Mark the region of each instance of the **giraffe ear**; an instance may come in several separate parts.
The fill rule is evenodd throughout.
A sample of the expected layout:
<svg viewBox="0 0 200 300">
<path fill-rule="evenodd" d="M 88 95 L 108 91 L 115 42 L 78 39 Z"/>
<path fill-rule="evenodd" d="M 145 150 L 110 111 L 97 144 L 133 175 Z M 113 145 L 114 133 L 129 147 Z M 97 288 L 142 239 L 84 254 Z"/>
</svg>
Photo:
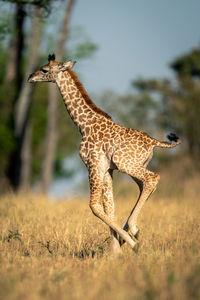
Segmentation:
<svg viewBox="0 0 200 300">
<path fill-rule="evenodd" d="M 72 68 L 76 62 L 77 61 L 73 61 L 69 60 L 70 61 L 67 61 L 62 64 L 60 69 L 63 71 L 66 71 L 68 69 L 72 69 Z"/>
</svg>

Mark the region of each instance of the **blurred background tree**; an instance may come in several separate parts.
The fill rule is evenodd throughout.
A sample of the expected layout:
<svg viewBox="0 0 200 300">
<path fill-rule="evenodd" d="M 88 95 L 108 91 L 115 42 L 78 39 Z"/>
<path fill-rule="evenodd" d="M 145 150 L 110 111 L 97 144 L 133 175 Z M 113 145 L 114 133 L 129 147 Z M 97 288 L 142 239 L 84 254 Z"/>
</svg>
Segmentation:
<svg viewBox="0 0 200 300">
<path fill-rule="evenodd" d="M 158 97 L 160 104 L 160 108 L 156 115 L 156 123 L 166 131 L 170 131 L 175 130 L 181 137 L 185 144 L 185 150 L 196 163 L 199 163 L 200 151 L 200 49 L 195 49 L 175 59 L 170 64 L 170 68 L 175 72 L 175 78 L 171 80 L 166 79 L 162 80 L 152 79 L 145 80 L 143 79 L 139 79 L 133 82 L 133 86 L 139 90 L 140 94 L 148 92 L 155 97 Z"/>
<path fill-rule="evenodd" d="M 79 59 L 89 58 L 98 47 L 87 38 L 75 43 L 74 48 L 68 51 L 66 47 L 66 43 L 69 37 L 68 33 L 70 28 L 70 17 L 75 1 L 73 0 L 66 1 L 62 0 L 52 1 L 47 1 L 43 0 L 39 1 L 10 0 L 1 2 L 7 2 L 7 6 L 2 13 L 0 28 L 1 67 L 1 72 L 0 76 L 1 84 L 1 94 L 0 101 L 1 109 L 0 116 L 2 120 L 0 127 L 0 141 L 1 145 L 0 155 L 2 163 L 0 174 L 2 180 L 16 190 L 21 190 L 29 189 L 33 179 L 42 178 L 43 185 L 43 191 L 47 191 L 53 177 L 54 165 L 60 165 L 56 161 L 56 148 L 58 131 L 56 131 L 55 125 L 57 122 L 57 95 L 55 88 L 50 85 L 49 100 L 43 94 L 47 95 L 46 87 L 39 86 L 34 90 L 34 86 L 26 83 L 29 74 L 33 72 L 40 63 L 46 63 L 49 50 L 45 53 L 41 48 L 47 48 L 55 51 L 58 60 L 62 60 L 63 55 L 66 58 L 73 57 L 73 52 L 78 54 Z M 49 37 L 47 33 L 49 25 L 48 21 L 52 11 L 56 11 L 59 4 L 67 8 L 63 14 L 63 22 L 61 17 L 54 22 L 58 24 Z M 62 159 L 62 151 L 58 151 L 58 158 Z M 72 141 L 77 140 L 77 135 L 69 140 Z M 42 140 L 46 140 L 46 145 L 43 144 Z M 58 35 L 59 31 L 59 36 L 58 40 L 54 38 Z M 51 40 L 51 47 L 49 47 L 49 40 Z"/>
</svg>

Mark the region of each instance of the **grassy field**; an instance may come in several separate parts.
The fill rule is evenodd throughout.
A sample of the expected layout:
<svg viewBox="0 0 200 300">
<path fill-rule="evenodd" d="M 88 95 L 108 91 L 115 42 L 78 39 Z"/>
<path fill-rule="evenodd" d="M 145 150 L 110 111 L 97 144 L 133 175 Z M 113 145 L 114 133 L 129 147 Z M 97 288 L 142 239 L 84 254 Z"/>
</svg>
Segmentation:
<svg viewBox="0 0 200 300">
<path fill-rule="evenodd" d="M 136 255 L 127 245 L 123 246 L 122 255 L 114 258 L 109 250 L 109 229 L 93 216 L 88 206 L 88 200 L 80 199 L 69 201 L 49 202 L 43 197 L 7 194 L 0 199 L 0 299 L 4 300 L 43 299 L 107 299 L 111 300 L 140 299 L 200 299 L 200 209 L 199 198 L 192 187 L 194 183 L 188 182 L 188 195 L 183 187 L 182 192 L 175 196 L 172 192 L 168 198 L 163 196 L 161 188 L 146 204 L 139 219 L 139 226 L 141 230 L 139 251 Z M 122 224 L 133 205 L 133 200 L 130 195 L 123 198 L 119 192 L 116 201 L 116 213 L 118 222 Z M 195 186 L 199 188 L 198 181 Z"/>
</svg>

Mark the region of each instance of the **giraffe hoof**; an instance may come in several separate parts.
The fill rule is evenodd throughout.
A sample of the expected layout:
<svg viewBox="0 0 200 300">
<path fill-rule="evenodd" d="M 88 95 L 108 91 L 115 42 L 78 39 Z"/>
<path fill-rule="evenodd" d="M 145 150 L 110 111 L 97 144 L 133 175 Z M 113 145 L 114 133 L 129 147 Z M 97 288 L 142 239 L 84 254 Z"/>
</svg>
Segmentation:
<svg viewBox="0 0 200 300">
<path fill-rule="evenodd" d="M 138 232 L 137 230 L 136 234 L 134 234 L 134 236 L 138 241 L 140 234 L 140 230 L 138 228 Z"/>
<path fill-rule="evenodd" d="M 118 240 L 120 247 L 126 242 L 120 237 L 120 236 L 117 232 L 116 235 L 115 235 L 117 240 Z"/>
<path fill-rule="evenodd" d="M 138 253 L 139 249 L 139 244 L 140 246 L 139 242 L 137 242 L 133 249 L 134 252 L 137 253 Z"/>
<path fill-rule="evenodd" d="M 126 242 L 122 239 L 121 238 L 120 236 L 119 238 L 119 243 L 120 247 Z"/>
<path fill-rule="evenodd" d="M 140 231 L 135 223 L 133 226 L 129 227 L 128 231 L 129 235 L 131 233 L 137 240 L 139 236 L 139 231 Z"/>
<path fill-rule="evenodd" d="M 131 238 L 137 243 L 138 243 L 138 241 L 135 235 L 134 236 L 130 230 L 129 229 L 128 233 Z M 137 233 L 136 232 L 136 234 L 137 234 Z"/>
<path fill-rule="evenodd" d="M 132 233 L 129 229 L 127 232 L 131 238 L 136 244 L 136 245 L 139 244 L 137 237 L 138 237 L 139 231 L 139 229 L 134 236 L 134 234 L 132 234 Z M 117 238 L 119 242 L 121 248 L 121 246 L 125 243 L 125 239 L 124 241 L 117 233 Z M 136 247 L 135 245 L 134 249 Z"/>
</svg>

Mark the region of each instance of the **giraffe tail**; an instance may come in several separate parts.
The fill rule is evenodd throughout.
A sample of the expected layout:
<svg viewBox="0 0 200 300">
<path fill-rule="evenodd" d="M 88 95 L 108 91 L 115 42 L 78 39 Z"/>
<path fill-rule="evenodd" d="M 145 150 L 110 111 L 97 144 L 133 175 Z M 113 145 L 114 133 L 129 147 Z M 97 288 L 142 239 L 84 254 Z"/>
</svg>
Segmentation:
<svg viewBox="0 0 200 300">
<path fill-rule="evenodd" d="M 165 141 L 161 142 L 163 141 L 154 140 L 154 146 L 156 147 L 171 148 L 175 147 L 180 144 L 181 144 L 181 141 L 180 141 L 178 136 L 176 134 L 172 133 L 171 132 L 168 136 L 167 134 L 167 137 L 169 141 L 170 142 Z"/>
</svg>

